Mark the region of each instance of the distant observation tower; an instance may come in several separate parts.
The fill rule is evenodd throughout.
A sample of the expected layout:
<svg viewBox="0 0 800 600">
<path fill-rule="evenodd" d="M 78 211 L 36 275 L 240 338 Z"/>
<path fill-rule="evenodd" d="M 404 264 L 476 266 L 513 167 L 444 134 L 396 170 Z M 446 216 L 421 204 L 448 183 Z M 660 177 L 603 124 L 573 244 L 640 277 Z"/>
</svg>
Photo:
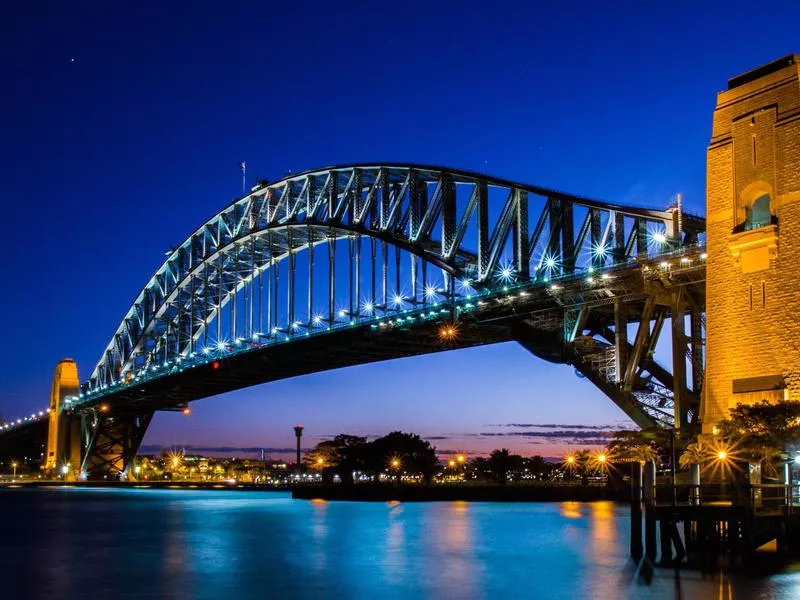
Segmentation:
<svg viewBox="0 0 800 600">
<path fill-rule="evenodd" d="M 304 429 L 302 425 L 296 425 L 294 428 L 296 439 L 296 471 L 299 473 L 301 469 L 301 441 L 303 430 Z"/>
</svg>

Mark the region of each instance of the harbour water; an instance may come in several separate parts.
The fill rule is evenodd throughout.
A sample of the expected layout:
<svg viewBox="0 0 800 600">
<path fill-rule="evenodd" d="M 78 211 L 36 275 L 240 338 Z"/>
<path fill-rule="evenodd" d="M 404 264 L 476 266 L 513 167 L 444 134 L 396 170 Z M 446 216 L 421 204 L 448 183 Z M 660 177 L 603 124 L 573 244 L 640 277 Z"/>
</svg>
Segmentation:
<svg viewBox="0 0 800 600">
<path fill-rule="evenodd" d="M 181 490 L 53 488 L 32 490 L 10 489 L 0 491 L 0 598 L 82 599 L 153 598 L 189 599 L 340 598 L 346 599 L 409 598 L 533 598 L 543 600 L 592 599 L 786 599 L 800 597 L 800 571 L 758 576 L 714 574 L 659 569 L 647 574 L 628 559 L 628 506 L 606 502 L 584 503 L 365 503 L 292 500 L 287 493 Z"/>
</svg>

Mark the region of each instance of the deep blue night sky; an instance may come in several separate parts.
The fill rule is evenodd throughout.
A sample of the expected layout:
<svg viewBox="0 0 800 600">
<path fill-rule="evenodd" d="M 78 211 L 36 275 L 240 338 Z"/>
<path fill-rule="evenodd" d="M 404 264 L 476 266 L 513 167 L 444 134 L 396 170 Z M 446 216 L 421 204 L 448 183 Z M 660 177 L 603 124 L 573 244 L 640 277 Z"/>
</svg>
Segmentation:
<svg viewBox="0 0 800 600">
<path fill-rule="evenodd" d="M 250 174 L 275 180 L 288 172 L 338 163 L 404 161 L 454 166 L 613 201 L 663 207 L 680 191 L 692 212 L 704 212 L 705 158 L 716 94 L 730 77 L 798 49 L 799 3 L 753 2 L 601 3 L 480 2 L 438 2 L 371 3 L 38 2 L 5 3 L 0 12 L 0 194 L 4 215 L 0 308 L 5 342 L 0 345 L 0 413 L 11 418 L 46 406 L 53 367 L 64 355 L 74 357 L 87 377 L 132 300 L 163 259 L 165 253 L 240 192 L 239 160 L 247 160 Z M 354 368 L 265 385 L 194 404 L 192 415 L 158 414 L 145 441 L 150 445 L 290 447 L 294 422 L 305 424 L 310 442 L 340 431 L 376 435 L 401 427 L 435 437 L 440 449 L 478 450 L 504 445 L 523 452 L 553 454 L 565 447 L 526 436 L 483 436 L 474 434 L 526 432 L 507 423 L 623 424 L 626 417 L 587 382 L 576 378 L 571 369 L 537 361 L 517 346 L 504 345 Z"/>
</svg>

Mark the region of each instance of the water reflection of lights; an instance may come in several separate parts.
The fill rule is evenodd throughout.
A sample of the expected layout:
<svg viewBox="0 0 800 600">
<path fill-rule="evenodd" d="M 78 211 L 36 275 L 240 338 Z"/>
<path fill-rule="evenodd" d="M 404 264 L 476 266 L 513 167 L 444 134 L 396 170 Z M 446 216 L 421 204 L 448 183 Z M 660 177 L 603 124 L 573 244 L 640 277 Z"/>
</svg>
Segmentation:
<svg viewBox="0 0 800 600">
<path fill-rule="evenodd" d="M 614 517 L 614 504 L 608 501 L 590 502 L 589 527 L 589 555 L 594 563 L 600 565 L 614 565 L 617 559 L 609 554 L 608 549 L 615 546 L 617 533 Z"/>
<path fill-rule="evenodd" d="M 328 553 L 326 550 L 328 543 L 329 526 L 328 501 L 318 498 L 310 500 L 313 514 L 313 521 L 311 527 L 313 541 L 312 550 L 312 565 L 314 570 L 318 573 L 324 572 L 327 567 Z"/>
<path fill-rule="evenodd" d="M 386 502 L 389 520 L 385 538 L 386 542 L 386 550 L 383 557 L 383 568 L 388 581 L 395 585 L 402 584 L 407 576 L 408 551 L 406 529 L 406 518 L 403 513 L 405 507 L 397 500 Z"/>
<path fill-rule="evenodd" d="M 433 591 L 434 597 L 452 597 L 450 590 L 458 588 L 472 590 L 480 588 L 476 578 L 480 571 L 480 563 L 476 558 L 476 551 L 480 544 L 480 540 L 476 539 L 473 531 L 475 512 L 469 502 L 455 501 L 441 506 L 440 510 L 432 511 L 431 517 L 445 526 L 432 525 L 431 530 L 438 530 L 436 543 L 445 558 L 440 568 L 446 575 L 442 581 L 442 588 Z"/>
<path fill-rule="evenodd" d="M 455 549 L 468 547 L 471 543 L 470 518 L 468 512 L 468 506 L 466 502 L 462 501 L 456 501 L 448 504 L 447 516 L 448 526 L 445 530 L 445 542 L 448 547 Z"/>
<path fill-rule="evenodd" d="M 582 504 L 578 502 L 562 502 L 560 506 L 560 512 L 561 516 L 566 518 L 573 519 L 579 519 L 583 517 L 582 510 Z"/>
</svg>

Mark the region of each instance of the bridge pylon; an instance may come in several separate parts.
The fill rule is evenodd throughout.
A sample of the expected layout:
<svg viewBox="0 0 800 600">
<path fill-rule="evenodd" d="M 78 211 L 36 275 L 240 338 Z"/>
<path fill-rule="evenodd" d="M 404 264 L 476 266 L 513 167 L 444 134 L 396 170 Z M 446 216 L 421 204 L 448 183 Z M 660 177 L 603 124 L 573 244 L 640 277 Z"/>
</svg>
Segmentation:
<svg viewBox="0 0 800 600">
<path fill-rule="evenodd" d="M 707 355 L 702 413 L 703 431 L 707 433 L 739 403 L 748 404 L 761 401 L 800 400 L 800 293 L 800 103 L 800 56 L 790 55 L 728 80 L 728 88 L 718 94 L 707 158 Z"/>
<path fill-rule="evenodd" d="M 69 480 L 77 478 L 80 468 L 82 456 L 80 422 L 78 418 L 64 410 L 67 398 L 79 395 L 79 382 L 77 366 L 74 360 L 70 358 L 64 358 L 56 367 L 52 382 L 49 409 L 49 418 L 47 446 L 44 464 L 44 469 L 46 476 L 51 477 L 62 475 Z"/>
</svg>

